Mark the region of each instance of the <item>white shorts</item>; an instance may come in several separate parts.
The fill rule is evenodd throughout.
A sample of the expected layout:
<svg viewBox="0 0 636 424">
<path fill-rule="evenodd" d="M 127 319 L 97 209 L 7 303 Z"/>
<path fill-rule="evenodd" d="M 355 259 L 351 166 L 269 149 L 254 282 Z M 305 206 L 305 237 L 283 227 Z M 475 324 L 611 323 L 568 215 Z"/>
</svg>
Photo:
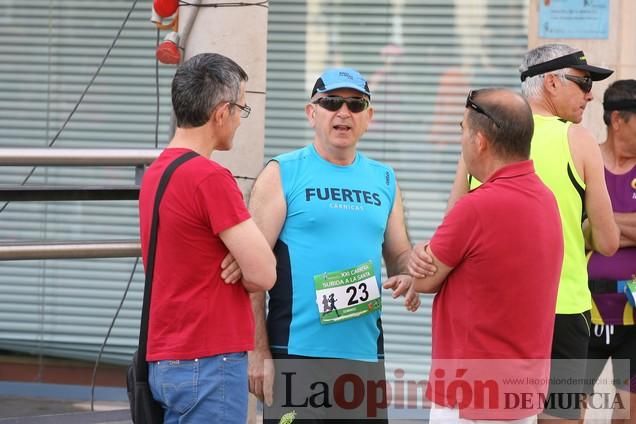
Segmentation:
<svg viewBox="0 0 636 424">
<path fill-rule="evenodd" d="M 429 424 L 485 424 L 489 423 L 496 424 L 536 424 L 537 420 L 537 415 L 521 419 L 515 420 L 477 420 L 463 419 L 459 417 L 459 410 L 455 408 L 448 408 L 432 403 L 429 420 Z"/>
</svg>

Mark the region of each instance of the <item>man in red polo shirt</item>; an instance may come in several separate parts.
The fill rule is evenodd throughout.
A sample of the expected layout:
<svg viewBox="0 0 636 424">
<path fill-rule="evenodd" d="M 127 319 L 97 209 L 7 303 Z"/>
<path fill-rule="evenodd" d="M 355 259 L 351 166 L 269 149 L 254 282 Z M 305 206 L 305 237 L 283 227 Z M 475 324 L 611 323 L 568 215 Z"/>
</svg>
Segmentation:
<svg viewBox="0 0 636 424">
<path fill-rule="evenodd" d="M 533 163 L 529 158 L 531 140 L 534 126 L 530 106 L 519 94 L 503 89 L 485 89 L 469 93 L 462 123 L 462 152 L 469 172 L 485 183 L 459 200 L 437 229 L 430 242 L 415 245 L 410 258 L 409 270 L 416 277 L 415 288 L 418 292 L 436 293 L 433 306 L 432 364 L 427 396 L 433 403 L 430 423 L 471 423 L 480 420 L 498 420 L 517 423 L 532 423 L 542 409 L 549 380 L 550 356 L 557 291 L 563 255 L 563 242 L 560 218 L 555 198 L 535 173 Z M 430 277 L 424 273 L 425 259 L 430 255 L 439 270 Z"/>
</svg>

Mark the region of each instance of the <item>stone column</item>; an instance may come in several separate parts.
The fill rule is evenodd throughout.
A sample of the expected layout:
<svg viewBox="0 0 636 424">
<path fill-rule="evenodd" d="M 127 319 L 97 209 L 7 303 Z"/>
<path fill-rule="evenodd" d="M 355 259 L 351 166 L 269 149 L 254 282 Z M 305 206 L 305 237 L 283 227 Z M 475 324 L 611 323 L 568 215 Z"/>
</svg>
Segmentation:
<svg viewBox="0 0 636 424">
<path fill-rule="evenodd" d="M 184 60 L 202 52 L 212 52 L 222 54 L 231 58 L 244 68 L 249 77 L 246 88 L 246 101 L 252 110 L 250 116 L 243 120 L 236 133 L 233 150 L 226 152 L 214 152 L 213 157 L 229 169 L 235 176 L 255 178 L 263 166 L 264 148 L 266 68 L 267 48 L 267 28 L 268 8 L 256 4 L 263 2 L 255 0 L 243 0 L 251 6 L 231 7 L 204 7 L 180 6 L 179 13 L 181 44 L 185 47 Z M 239 177 L 237 180 L 246 198 L 253 181 Z M 186 27 L 187 22 L 192 23 Z"/>
</svg>

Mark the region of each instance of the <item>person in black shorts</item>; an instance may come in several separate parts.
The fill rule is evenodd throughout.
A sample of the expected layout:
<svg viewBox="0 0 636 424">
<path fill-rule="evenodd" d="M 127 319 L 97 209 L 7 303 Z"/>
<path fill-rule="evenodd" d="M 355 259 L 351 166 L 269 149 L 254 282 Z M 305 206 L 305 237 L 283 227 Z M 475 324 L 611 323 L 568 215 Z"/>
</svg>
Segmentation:
<svg viewBox="0 0 636 424">
<path fill-rule="evenodd" d="M 634 279 L 636 272 L 636 79 L 617 80 L 605 90 L 603 119 L 607 127 L 607 140 L 600 146 L 605 166 L 605 177 L 617 223 L 621 231 L 620 247 L 615 255 L 607 257 L 595 252 L 590 255 L 588 264 L 589 286 L 592 293 L 592 331 L 588 354 L 587 380 L 588 408 L 601 407 L 604 393 L 594 393 L 594 386 L 608 359 L 612 359 L 613 381 L 621 400 L 610 399 L 614 406 L 614 422 L 627 423 L 636 423 L 636 325 L 636 314 L 627 294 L 627 282 Z"/>
</svg>

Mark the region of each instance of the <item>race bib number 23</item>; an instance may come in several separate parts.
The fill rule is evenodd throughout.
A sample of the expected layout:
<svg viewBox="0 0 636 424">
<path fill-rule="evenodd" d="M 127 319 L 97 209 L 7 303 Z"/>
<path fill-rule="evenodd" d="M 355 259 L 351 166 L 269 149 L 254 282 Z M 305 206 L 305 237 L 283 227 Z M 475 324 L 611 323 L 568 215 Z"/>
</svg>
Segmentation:
<svg viewBox="0 0 636 424">
<path fill-rule="evenodd" d="M 381 309 L 381 300 L 372 260 L 350 269 L 314 275 L 314 280 L 316 295 L 316 302 L 320 316 L 320 324 L 331 324 L 358 317 Z"/>
</svg>

